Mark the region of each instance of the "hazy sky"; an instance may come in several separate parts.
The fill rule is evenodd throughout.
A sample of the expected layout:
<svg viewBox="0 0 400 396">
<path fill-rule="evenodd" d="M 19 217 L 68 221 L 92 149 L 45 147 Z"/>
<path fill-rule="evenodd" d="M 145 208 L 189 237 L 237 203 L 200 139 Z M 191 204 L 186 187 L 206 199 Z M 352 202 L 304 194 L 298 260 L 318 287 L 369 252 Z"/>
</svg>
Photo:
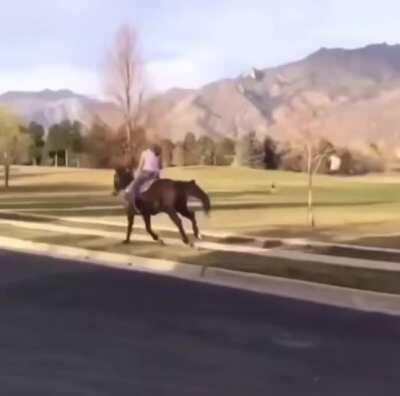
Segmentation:
<svg viewBox="0 0 400 396">
<path fill-rule="evenodd" d="M 379 42 L 400 43 L 400 2 L 396 0 L 382 0 L 374 2 L 366 0 L 159 0 L 14 0 L 2 2 L 0 9 L 0 93 L 9 90 L 27 90 L 69 88 L 83 93 L 102 94 L 100 73 L 106 50 L 109 45 L 118 26 L 122 23 L 132 22 L 140 33 L 143 58 L 146 62 L 149 85 L 158 89 L 165 89 L 172 86 L 195 87 L 222 77 L 233 77 L 253 66 L 260 67 L 272 66 L 298 59 L 322 47 L 342 47 L 351 48 Z"/>
</svg>

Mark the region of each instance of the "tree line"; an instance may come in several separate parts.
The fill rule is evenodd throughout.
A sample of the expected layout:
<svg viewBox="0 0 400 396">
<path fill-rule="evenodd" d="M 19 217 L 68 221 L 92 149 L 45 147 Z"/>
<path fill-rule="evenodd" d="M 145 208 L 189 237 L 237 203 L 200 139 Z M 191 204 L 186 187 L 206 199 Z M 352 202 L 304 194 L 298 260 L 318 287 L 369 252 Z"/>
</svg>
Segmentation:
<svg viewBox="0 0 400 396">
<path fill-rule="evenodd" d="M 126 128 L 124 124 L 116 132 L 100 120 L 96 120 L 89 129 L 79 122 L 65 120 L 52 126 L 47 130 L 37 122 L 31 122 L 27 125 L 21 125 L 15 116 L 4 109 L 0 109 L 0 162 L 9 163 L 55 166 L 113 167 L 128 159 L 133 167 L 142 150 L 152 142 L 157 142 L 161 147 L 164 167 L 205 165 L 216 166 L 239 166 L 307 172 L 310 157 L 301 143 L 278 141 L 269 136 L 259 137 L 253 130 L 236 138 L 204 135 L 198 137 L 190 131 L 178 142 L 165 137 L 148 137 L 144 127 L 136 126 L 131 128 L 131 142 L 128 150 L 126 135 Z M 357 174 L 382 170 L 383 165 L 377 156 L 367 156 L 348 149 L 335 146 L 330 142 L 320 138 L 317 142 L 313 139 L 315 155 L 322 151 L 340 157 L 340 167 L 337 171 L 344 174 Z M 317 170 L 322 173 L 329 173 L 329 156 L 325 155 L 321 160 Z"/>
<path fill-rule="evenodd" d="M 121 127 L 117 133 L 111 133 L 106 124 L 96 122 L 89 131 L 85 141 L 84 150 L 94 167 L 112 167 L 124 161 L 128 161 L 130 166 L 135 166 L 141 151 L 154 142 L 160 145 L 162 152 L 163 167 L 204 165 L 213 166 L 227 166 L 231 165 L 257 167 L 268 167 L 272 169 L 276 169 L 274 153 L 271 149 L 270 139 L 259 140 L 253 131 L 237 139 L 226 137 L 214 137 L 206 135 L 197 137 L 194 133 L 188 131 L 182 140 L 174 141 L 165 137 L 147 137 L 146 132 L 141 126 L 132 129 L 131 141 L 128 160 L 127 156 L 126 129 Z"/>
</svg>

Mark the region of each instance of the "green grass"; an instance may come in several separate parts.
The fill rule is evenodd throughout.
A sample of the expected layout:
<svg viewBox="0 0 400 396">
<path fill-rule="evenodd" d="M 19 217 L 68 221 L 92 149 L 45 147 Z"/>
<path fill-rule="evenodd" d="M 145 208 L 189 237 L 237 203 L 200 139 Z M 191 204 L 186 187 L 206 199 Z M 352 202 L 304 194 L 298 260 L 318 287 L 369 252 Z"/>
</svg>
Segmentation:
<svg viewBox="0 0 400 396">
<path fill-rule="evenodd" d="M 295 173 L 221 167 L 189 167 L 169 169 L 164 173 L 166 177 L 184 180 L 195 179 L 210 195 L 213 208 L 211 217 L 198 216 L 202 230 L 220 230 L 243 234 L 289 237 L 310 237 L 316 239 L 333 241 L 337 240 L 366 245 L 400 247 L 400 235 L 396 236 L 400 229 L 400 183 L 395 184 L 396 176 L 392 176 L 390 183 L 376 176 L 357 178 L 344 178 L 317 176 L 315 182 L 315 208 L 317 228 L 313 230 L 306 225 L 306 175 Z M 121 199 L 111 196 L 113 171 L 107 170 L 76 170 L 44 168 L 14 167 L 10 190 L 0 189 L 0 210 L 14 212 L 12 216 L 0 213 L 0 218 L 51 223 L 97 230 L 106 230 L 124 232 L 126 222 Z M 321 263 L 313 263 L 227 252 L 195 250 L 182 246 L 161 247 L 152 242 L 136 242 L 129 246 L 125 246 L 115 239 L 98 237 L 94 235 L 72 235 L 42 230 L 31 230 L 0 223 L 0 235 L 39 242 L 80 247 L 93 250 L 129 254 L 145 257 L 167 259 L 204 266 L 292 278 L 361 289 L 400 293 L 400 274 L 393 272 L 355 269 L 344 266 L 339 268 Z M 166 215 L 158 215 L 153 220 L 154 225 L 173 226 Z M 91 225 L 91 221 L 115 221 L 117 225 Z M 59 219 L 29 218 L 30 214 L 55 216 Z M 323 251 L 327 254 L 351 256 L 347 251 Z M 277 191 L 270 190 L 273 183 Z M 397 256 L 390 259 L 397 262 Z"/>
<path fill-rule="evenodd" d="M 325 240 L 365 238 L 375 234 L 396 233 L 400 228 L 400 184 L 379 182 L 379 177 L 375 176 L 354 179 L 323 176 L 316 176 L 314 193 L 317 228 L 313 231 L 306 225 L 306 178 L 304 174 L 286 172 L 224 167 L 189 167 L 168 169 L 165 173 L 167 177 L 186 180 L 194 179 L 210 194 L 213 210 L 210 218 L 200 217 L 200 225 L 202 229 L 231 231 L 238 233 L 270 236 L 295 237 L 309 236 Z M 58 170 L 51 168 L 38 168 L 14 167 L 10 191 L 0 190 L 0 209 L 17 210 L 29 210 L 33 213 L 47 214 L 66 217 L 78 217 L 113 219 L 124 223 L 123 209 L 118 207 L 120 200 L 110 195 L 113 171 L 107 170 Z M 165 216 L 158 216 L 153 220 L 156 225 L 172 225 Z M 277 186 L 276 192 L 271 191 L 272 182 Z M 105 209 L 100 207 L 114 205 L 115 208 Z M 73 212 L 65 210 L 73 207 Z M 91 206 L 92 210 L 85 208 Z"/>
</svg>

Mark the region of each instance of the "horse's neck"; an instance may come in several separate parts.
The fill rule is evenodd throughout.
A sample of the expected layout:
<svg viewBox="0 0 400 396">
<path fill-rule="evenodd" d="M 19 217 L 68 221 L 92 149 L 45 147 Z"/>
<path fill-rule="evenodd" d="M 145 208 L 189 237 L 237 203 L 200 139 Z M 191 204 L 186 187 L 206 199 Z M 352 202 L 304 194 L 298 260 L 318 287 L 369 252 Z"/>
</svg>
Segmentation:
<svg viewBox="0 0 400 396">
<path fill-rule="evenodd" d="M 122 180 L 124 185 L 126 185 L 122 188 L 126 188 L 134 179 L 134 178 L 132 174 L 133 173 L 127 172 L 122 175 L 121 176 L 121 180 Z"/>
<path fill-rule="evenodd" d="M 189 182 L 184 182 L 184 186 L 185 192 L 189 195 L 194 196 L 192 197 L 197 197 L 198 195 L 198 190 Z"/>
</svg>

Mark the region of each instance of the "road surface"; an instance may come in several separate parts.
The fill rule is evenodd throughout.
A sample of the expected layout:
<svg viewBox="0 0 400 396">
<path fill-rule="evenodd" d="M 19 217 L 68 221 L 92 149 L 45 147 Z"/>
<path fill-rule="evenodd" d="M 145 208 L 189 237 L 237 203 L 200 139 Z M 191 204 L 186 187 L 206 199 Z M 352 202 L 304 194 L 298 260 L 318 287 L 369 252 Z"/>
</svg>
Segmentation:
<svg viewBox="0 0 400 396">
<path fill-rule="evenodd" d="M 49 258 L 0 251 L 0 394 L 9 396 L 18 395 L 80 395 L 84 396 L 99 395 L 243 396 L 288 395 L 345 396 L 400 395 L 400 318 L 337 309 L 285 299 L 187 282 L 169 278 Z"/>
</svg>

